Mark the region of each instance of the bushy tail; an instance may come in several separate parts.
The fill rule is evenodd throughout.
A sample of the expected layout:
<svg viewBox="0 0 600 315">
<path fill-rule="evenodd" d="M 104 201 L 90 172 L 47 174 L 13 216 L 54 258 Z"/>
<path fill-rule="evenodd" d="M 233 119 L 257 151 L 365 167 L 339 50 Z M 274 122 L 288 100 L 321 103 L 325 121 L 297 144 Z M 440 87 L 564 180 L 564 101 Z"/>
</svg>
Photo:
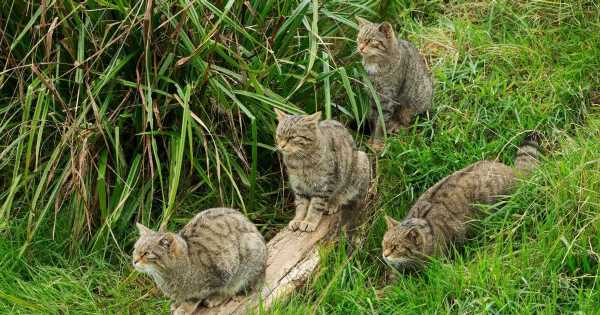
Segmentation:
<svg viewBox="0 0 600 315">
<path fill-rule="evenodd" d="M 528 175 L 532 170 L 536 168 L 539 163 L 540 151 L 540 140 L 541 138 L 539 134 L 534 132 L 527 137 L 517 151 L 517 155 L 515 161 L 515 167 L 520 173 L 524 175 Z"/>
</svg>

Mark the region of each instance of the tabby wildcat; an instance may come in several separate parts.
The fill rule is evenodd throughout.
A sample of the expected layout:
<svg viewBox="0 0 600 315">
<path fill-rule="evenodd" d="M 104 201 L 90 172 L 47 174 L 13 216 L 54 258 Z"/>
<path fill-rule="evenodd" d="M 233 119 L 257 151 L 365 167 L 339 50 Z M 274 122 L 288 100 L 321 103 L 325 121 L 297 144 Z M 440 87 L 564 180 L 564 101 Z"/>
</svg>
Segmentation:
<svg viewBox="0 0 600 315">
<path fill-rule="evenodd" d="M 381 108 L 384 122 L 388 132 L 394 133 L 401 127 L 408 127 L 415 114 L 425 112 L 431 108 L 433 93 L 433 82 L 421 55 L 415 47 L 407 41 L 397 39 L 391 24 L 387 22 L 379 23 L 373 23 L 361 17 L 357 17 L 359 29 L 357 40 L 357 48 L 362 57 L 362 63 L 380 98 Z M 380 138 L 383 132 L 375 102 L 371 103 L 370 122 L 374 138 Z"/>
<path fill-rule="evenodd" d="M 509 193 L 514 186 L 518 176 L 527 174 L 536 166 L 539 153 L 537 138 L 534 136 L 525 141 L 518 151 L 514 169 L 497 161 L 479 161 L 446 177 L 430 188 L 421 196 L 411 208 L 403 221 L 399 222 L 386 216 L 388 230 L 384 236 L 382 244 L 384 261 L 397 270 L 419 270 L 429 257 L 442 254 L 451 243 L 461 243 L 465 240 L 470 220 L 477 218 L 479 213 L 473 204 L 493 204 L 499 196 Z"/>
<path fill-rule="evenodd" d="M 191 314 L 201 301 L 209 308 L 217 305 L 232 296 L 260 282 L 266 266 L 267 251 L 264 239 L 255 226 L 246 217 L 236 210 L 224 208 L 214 208 L 203 211 L 195 216 L 179 233 L 153 231 L 138 223 L 140 237 L 135 244 L 133 254 L 133 265 L 137 271 L 149 274 L 163 293 L 174 301 L 170 309 L 176 314 Z"/>
<path fill-rule="evenodd" d="M 355 208 L 359 208 L 366 197 L 371 177 L 371 170 L 369 160 L 365 153 L 357 150 L 352 137 L 346 128 L 339 122 L 332 120 L 319 121 L 321 116 L 320 112 L 310 115 L 289 115 L 279 110 L 275 109 L 279 123 L 276 132 L 276 142 L 288 172 L 290 186 L 294 193 L 296 211 L 294 219 L 289 223 L 290 229 L 310 232 L 315 230 L 321 219 L 323 213 L 330 214 L 337 212 L 343 206 L 351 205 Z"/>
</svg>

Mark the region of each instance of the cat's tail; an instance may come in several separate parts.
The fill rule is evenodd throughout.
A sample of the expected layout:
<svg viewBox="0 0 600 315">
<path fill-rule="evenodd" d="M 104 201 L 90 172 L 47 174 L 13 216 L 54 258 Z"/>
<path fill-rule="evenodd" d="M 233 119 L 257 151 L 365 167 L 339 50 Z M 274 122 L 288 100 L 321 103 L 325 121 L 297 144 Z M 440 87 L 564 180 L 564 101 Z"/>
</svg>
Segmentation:
<svg viewBox="0 0 600 315">
<path fill-rule="evenodd" d="M 540 142 L 541 138 L 540 134 L 536 132 L 532 132 L 531 134 L 527 136 L 517 151 L 517 155 L 515 161 L 515 167 L 520 174 L 527 175 L 530 173 L 536 168 L 539 163 L 539 157 L 541 156 L 540 147 Z"/>
</svg>

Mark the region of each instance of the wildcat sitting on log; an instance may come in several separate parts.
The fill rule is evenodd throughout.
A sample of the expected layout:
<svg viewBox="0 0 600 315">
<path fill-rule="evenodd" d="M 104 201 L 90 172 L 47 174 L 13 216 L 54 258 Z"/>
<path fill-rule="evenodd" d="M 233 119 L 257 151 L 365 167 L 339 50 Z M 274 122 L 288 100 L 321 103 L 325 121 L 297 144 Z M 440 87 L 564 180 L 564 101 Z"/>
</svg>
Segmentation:
<svg viewBox="0 0 600 315">
<path fill-rule="evenodd" d="M 289 179 L 289 183 L 294 193 L 296 211 L 294 219 L 289 223 L 289 229 L 310 232 L 315 230 L 319 223 L 323 214 L 332 214 L 338 211 L 341 207 L 353 204 L 353 208 L 359 208 L 361 203 L 365 200 L 371 178 L 371 167 L 366 153 L 357 150 L 353 138 L 345 127 L 340 123 L 334 120 L 319 121 L 322 113 L 318 112 L 312 115 L 289 115 L 275 108 L 279 123 L 276 132 L 276 141 L 278 150 L 282 153 Z"/>
</svg>

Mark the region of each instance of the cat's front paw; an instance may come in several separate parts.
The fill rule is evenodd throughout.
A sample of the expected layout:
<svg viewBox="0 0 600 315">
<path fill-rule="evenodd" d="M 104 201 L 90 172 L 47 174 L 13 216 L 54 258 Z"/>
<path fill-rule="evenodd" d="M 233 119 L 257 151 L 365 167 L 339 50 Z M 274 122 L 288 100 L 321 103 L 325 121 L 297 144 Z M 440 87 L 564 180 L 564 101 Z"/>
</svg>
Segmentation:
<svg viewBox="0 0 600 315">
<path fill-rule="evenodd" d="M 227 300 L 228 299 L 220 295 L 216 295 L 216 294 L 205 299 L 203 303 L 206 307 L 211 308 L 215 307 L 221 304 Z"/>
<path fill-rule="evenodd" d="M 306 221 L 302 221 L 299 226 L 299 230 L 302 231 L 307 232 L 311 232 L 315 231 L 317 226 L 318 226 L 318 222 L 316 223 Z"/>
<path fill-rule="evenodd" d="M 175 314 L 176 310 L 178 309 L 179 305 L 178 303 L 172 303 L 170 306 L 170 313 L 171 315 Z"/>
<path fill-rule="evenodd" d="M 190 303 L 184 302 L 186 303 L 182 303 L 178 306 L 176 308 L 172 313 L 174 315 L 192 315 L 196 309 L 198 304 L 196 303 Z M 176 305 L 174 304 L 170 306 L 172 308 Z"/>
<path fill-rule="evenodd" d="M 325 212 L 325 214 L 330 215 L 337 213 L 339 211 L 340 207 L 339 205 L 332 205 L 332 206 L 328 208 Z"/>
<path fill-rule="evenodd" d="M 185 310 L 182 309 L 178 307 L 178 309 L 177 307 L 174 311 L 173 310 L 171 314 L 174 315 L 191 315 L 191 313 L 186 313 Z"/>
<path fill-rule="evenodd" d="M 389 134 L 393 134 L 400 133 L 401 130 L 405 130 L 409 129 L 410 125 L 411 124 L 405 125 L 404 125 L 400 123 L 395 123 L 397 124 L 390 125 L 390 127 L 388 131 Z"/>
<path fill-rule="evenodd" d="M 288 228 L 293 231 L 295 231 L 299 229 L 302 222 L 301 220 L 293 220 L 288 224 Z"/>
</svg>

